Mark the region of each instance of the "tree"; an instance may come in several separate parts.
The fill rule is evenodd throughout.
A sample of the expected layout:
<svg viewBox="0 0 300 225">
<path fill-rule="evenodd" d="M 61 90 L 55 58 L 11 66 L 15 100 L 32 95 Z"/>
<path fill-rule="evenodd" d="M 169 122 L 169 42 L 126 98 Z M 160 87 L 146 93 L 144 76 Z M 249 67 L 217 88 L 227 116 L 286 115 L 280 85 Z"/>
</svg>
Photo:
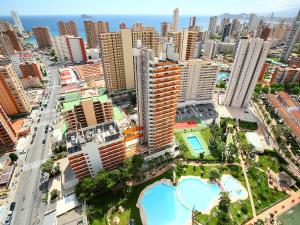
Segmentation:
<svg viewBox="0 0 300 225">
<path fill-rule="evenodd" d="M 227 213 L 221 210 L 218 210 L 217 215 L 218 220 L 217 221 L 217 225 L 226 225 L 231 224 L 231 219 L 229 213 Z"/>
<path fill-rule="evenodd" d="M 94 197 L 96 188 L 96 184 L 93 179 L 94 178 L 88 177 L 87 177 L 80 181 L 79 183 L 76 187 L 75 190 L 76 194 L 80 200 L 85 200 L 92 199 Z"/>
<path fill-rule="evenodd" d="M 241 207 L 241 211 L 242 213 L 247 214 L 248 213 L 248 209 L 247 204 L 243 203 L 242 203 Z"/>
<path fill-rule="evenodd" d="M 199 157 L 202 161 L 204 157 L 204 152 L 201 152 L 199 153 Z"/>
<path fill-rule="evenodd" d="M 218 154 L 218 156 L 223 162 L 224 158 L 226 151 L 226 144 L 225 142 L 221 142 L 218 146 L 217 148 Z"/>
<path fill-rule="evenodd" d="M 269 86 L 265 86 L 260 90 L 264 93 L 269 93 L 269 88 L 270 90 Z"/>
<path fill-rule="evenodd" d="M 264 225 L 265 224 L 263 220 L 259 219 L 253 224 L 256 225 Z"/>
<path fill-rule="evenodd" d="M 238 153 L 238 149 L 237 146 L 232 143 L 229 143 L 227 147 L 227 151 L 226 158 L 227 156 L 227 161 L 232 162 L 237 154 Z"/>
<path fill-rule="evenodd" d="M 9 157 L 12 162 L 16 162 L 18 160 L 18 156 L 14 153 L 10 153 L 9 156 Z"/>
<path fill-rule="evenodd" d="M 52 57 L 56 56 L 55 50 L 53 49 L 51 49 L 50 54 L 51 58 Z"/>
<path fill-rule="evenodd" d="M 295 87 L 293 88 L 292 89 L 292 94 L 297 95 L 299 95 L 300 93 L 300 87 Z"/>
<path fill-rule="evenodd" d="M 52 159 L 48 159 L 46 162 L 41 165 L 41 169 L 43 173 L 45 173 L 52 174 L 53 170 L 54 163 Z"/>
<path fill-rule="evenodd" d="M 60 165 L 58 162 L 53 168 L 53 173 L 56 174 L 56 175 L 61 173 L 60 166 Z"/>
<path fill-rule="evenodd" d="M 132 165 L 131 172 L 133 176 L 137 176 L 141 174 L 141 170 L 143 165 L 144 160 L 143 156 L 139 155 L 134 155 L 131 160 L 132 161 Z"/>
<path fill-rule="evenodd" d="M 221 175 L 220 171 L 218 170 L 220 169 L 214 168 L 210 171 L 209 178 L 210 181 L 215 181 L 216 179 L 220 179 Z"/>
<path fill-rule="evenodd" d="M 50 200 L 52 200 L 56 199 L 59 195 L 59 191 L 57 189 L 53 189 L 50 194 Z"/>
<path fill-rule="evenodd" d="M 220 199 L 219 205 L 219 209 L 225 212 L 228 212 L 229 211 L 230 201 L 231 203 L 228 192 L 222 192 L 219 201 Z"/>
</svg>

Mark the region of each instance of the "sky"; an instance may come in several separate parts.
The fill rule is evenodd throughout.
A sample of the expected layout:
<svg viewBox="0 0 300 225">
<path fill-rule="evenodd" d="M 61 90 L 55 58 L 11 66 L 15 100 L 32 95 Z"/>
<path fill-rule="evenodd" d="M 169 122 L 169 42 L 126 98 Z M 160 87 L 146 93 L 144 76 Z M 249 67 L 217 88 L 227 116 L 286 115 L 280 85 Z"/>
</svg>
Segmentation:
<svg viewBox="0 0 300 225">
<path fill-rule="evenodd" d="M 166 15 L 171 13 L 174 8 L 179 7 L 181 15 L 219 15 L 225 13 L 237 14 L 242 13 L 248 13 L 267 14 L 273 12 L 284 11 L 291 11 L 296 12 L 300 7 L 300 0 L 0 0 L 0 16 L 9 15 L 11 10 L 16 10 L 21 15 L 72 15 L 89 14 L 93 15 L 106 14 L 117 14 L 124 15 L 131 14 L 135 15 L 149 14 L 153 15 L 157 14 Z M 288 16 L 295 16 L 293 15 L 285 15 Z"/>
</svg>

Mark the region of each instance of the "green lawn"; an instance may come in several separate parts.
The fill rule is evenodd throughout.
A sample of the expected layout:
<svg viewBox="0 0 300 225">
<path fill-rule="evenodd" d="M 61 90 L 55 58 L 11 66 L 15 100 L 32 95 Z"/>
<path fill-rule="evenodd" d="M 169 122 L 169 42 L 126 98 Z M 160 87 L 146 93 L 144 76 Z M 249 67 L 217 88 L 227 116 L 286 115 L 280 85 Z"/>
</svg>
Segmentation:
<svg viewBox="0 0 300 225">
<path fill-rule="evenodd" d="M 280 166 L 277 158 L 272 156 L 266 155 L 260 155 L 259 158 L 259 162 L 258 160 L 257 166 L 261 168 L 266 171 L 267 171 L 268 168 L 272 169 L 275 173 L 279 173 L 281 171 L 279 170 Z"/>
<path fill-rule="evenodd" d="M 267 174 L 259 169 L 258 167 L 250 167 L 247 173 L 251 189 L 255 206 L 256 210 L 259 212 L 263 210 L 268 207 L 274 203 L 283 199 L 288 195 L 283 192 L 281 192 L 273 189 L 268 186 Z"/>
<path fill-rule="evenodd" d="M 135 221 L 135 225 L 142 225 L 139 214 L 139 210 L 136 205 L 139 195 L 144 188 L 149 185 L 160 179 L 164 178 L 171 179 L 172 177 L 172 171 L 168 171 L 162 175 L 157 177 L 150 181 L 134 187 L 133 192 L 129 199 L 126 201 L 124 201 L 124 197 L 121 193 L 114 195 L 111 193 L 106 193 L 99 196 L 88 202 L 88 205 L 94 206 L 97 210 L 97 211 L 92 219 L 92 225 L 106 225 L 106 216 L 109 208 L 115 205 L 117 206 L 122 205 L 125 210 L 122 215 L 123 216 L 117 215 L 122 219 L 119 225 L 127 225 L 127 221 L 132 217 Z"/>
</svg>

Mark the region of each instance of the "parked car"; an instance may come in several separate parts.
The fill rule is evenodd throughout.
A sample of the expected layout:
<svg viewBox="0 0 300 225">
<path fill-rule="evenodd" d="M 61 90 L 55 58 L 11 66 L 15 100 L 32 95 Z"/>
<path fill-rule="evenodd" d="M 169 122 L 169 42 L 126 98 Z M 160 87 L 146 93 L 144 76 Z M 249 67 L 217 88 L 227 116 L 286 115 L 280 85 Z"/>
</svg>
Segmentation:
<svg viewBox="0 0 300 225">
<path fill-rule="evenodd" d="M 10 206 L 10 211 L 14 211 L 16 203 L 17 202 L 12 202 Z"/>
<path fill-rule="evenodd" d="M 12 214 L 9 214 L 6 219 L 5 221 L 5 225 L 10 225 L 12 220 Z"/>
</svg>

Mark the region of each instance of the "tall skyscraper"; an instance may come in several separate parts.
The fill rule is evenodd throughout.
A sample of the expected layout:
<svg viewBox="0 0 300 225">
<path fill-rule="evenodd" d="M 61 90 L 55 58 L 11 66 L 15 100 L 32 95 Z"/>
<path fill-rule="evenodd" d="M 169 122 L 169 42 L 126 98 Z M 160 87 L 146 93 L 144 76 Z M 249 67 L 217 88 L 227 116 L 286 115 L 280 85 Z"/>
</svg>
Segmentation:
<svg viewBox="0 0 300 225">
<path fill-rule="evenodd" d="M 225 26 L 228 24 L 229 24 L 230 20 L 230 18 L 226 18 L 226 17 L 222 19 L 221 22 L 219 33 L 219 34 L 223 35 Z"/>
<path fill-rule="evenodd" d="M 168 31 L 168 23 L 166 22 L 162 22 L 160 25 L 161 32 L 160 35 L 164 37 L 167 37 Z"/>
<path fill-rule="evenodd" d="M 100 54 L 102 59 L 104 75 L 106 86 L 109 93 L 115 93 L 121 91 L 133 89 L 135 88 L 134 71 L 133 67 L 132 38 L 132 33 L 131 29 L 121 29 L 120 32 L 115 32 L 103 33 L 99 34 L 99 42 Z"/>
<path fill-rule="evenodd" d="M 143 46 L 149 48 L 149 49 L 153 49 L 157 57 L 159 55 L 158 46 L 158 33 L 156 32 L 154 27 L 141 27 L 143 28 L 138 28 L 138 30 L 132 29 L 132 39 L 133 47 L 135 47 L 137 42 L 137 40 L 141 40 Z"/>
<path fill-rule="evenodd" d="M 255 32 L 256 29 L 258 25 L 259 21 L 257 15 L 252 13 L 251 15 L 250 13 L 250 17 L 248 27 L 248 31 L 251 32 Z"/>
<path fill-rule="evenodd" d="M 240 21 L 237 19 L 233 19 L 232 24 L 231 35 L 235 35 L 239 32 L 240 26 Z"/>
<path fill-rule="evenodd" d="M 214 17 L 210 17 L 209 25 L 208 30 L 210 33 L 210 35 L 214 35 L 216 32 L 217 27 L 217 23 L 218 17 L 216 16 L 212 16 Z"/>
<path fill-rule="evenodd" d="M 73 20 L 65 22 L 63 21 L 59 21 L 57 25 L 59 30 L 60 35 L 72 35 L 76 37 L 78 37 L 77 25 L 76 24 Z"/>
<path fill-rule="evenodd" d="M 210 59 L 214 59 L 215 56 L 217 51 L 218 45 L 218 43 L 212 40 L 207 40 L 206 39 L 203 53 L 203 57 L 204 56 Z"/>
<path fill-rule="evenodd" d="M 0 64 L 0 92 L 1 94 L 0 103 L 2 106 L 7 115 L 11 115 L 23 113 L 27 113 L 30 111 L 30 107 L 29 103 L 28 98 L 19 79 L 16 74 L 11 63 L 7 61 L 1 61 Z"/>
<path fill-rule="evenodd" d="M 226 106 L 242 108 L 246 108 L 248 105 L 254 90 L 257 81 L 268 53 L 270 47 L 270 43 L 266 42 L 262 39 L 258 38 L 253 38 L 249 39 L 241 38 L 237 51 L 233 67 L 228 84 L 225 96 L 225 102 L 224 102 Z"/>
<path fill-rule="evenodd" d="M 109 32 L 109 26 L 108 22 L 100 21 L 95 22 L 91 21 L 84 21 L 84 25 L 86 36 L 88 48 L 95 48 L 99 45 L 98 36 L 101 33 L 105 33 Z"/>
<path fill-rule="evenodd" d="M 11 123 L 4 110 L 2 106 L 0 104 L 0 147 L 7 145 L 13 145 L 17 140 L 17 135 Z"/>
<path fill-rule="evenodd" d="M 190 17 L 189 25 L 189 29 L 190 29 L 196 26 L 196 17 L 194 16 L 192 17 Z"/>
<path fill-rule="evenodd" d="M 295 44 L 299 37 L 300 33 L 300 10 L 299 10 L 297 15 L 293 22 L 291 31 L 290 32 L 287 40 L 285 44 L 283 52 L 281 56 L 281 59 L 285 61 L 287 61 L 289 56 L 292 51 Z"/>
<path fill-rule="evenodd" d="M 143 135 L 140 139 L 141 144 L 147 146 L 150 155 L 152 154 L 166 150 L 173 146 L 174 142 L 174 130 L 176 114 L 176 109 L 178 100 L 180 77 L 179 78 L 180 69 L 177 61 L 167 60 L 159 60 L 155 57 L 153 50 L 142 48 L 139 45 L 135 52 L 135 74 L 137 86 L 138 108 L 139 127 L 143 128 Z"/>
<path fill-rule="evenodd" d="M 73 62 L 84 62 L 88 61 L 86 50 L 85 48 L 83 39 L 80 37 L 76 37 L 69 35 L 63 35 L 59 36 L 55 36 L 51 37 L 52 41 L 52 44 L 59 61 L 62 62 L 68 62 L 66 61 Z"/>
<path fill-rule="evenodd" d="M 179 9 L 177 8 L 175 8 L 173 12 L 173 30 L 176 31 L 178 30 L 179 20 Z"/>
<path fill-rule="evenodd" d="M 17 12 L 15 11 L 11 11 L 11 15 L 13 19 L 14 23 L 17 27 L 18 28 L 18 32 L 22 34 L 24 31 L 24 29 L 20 18 Z"/>
<path fill-rule="evenodd" d="M 265 42 L 268 38 L 270 34 L 271 30 L 272 29 L 267 26 L 262 26 L 262 28 L 260 34 L 260 38 L 265 40 Z"/>
<path fill-rule="evenodd" d="M 197 59 L 195 60 L 190 60 L 179 62 L 180 68 L 180 86 L 179 101 L 181 102 L 192 101 L 196 101 L 207 102 L 211 101 L 216 79 L 216 75 L 218 70 L 218 65 L 211 60 L 207 60 Z"/>
<path fill-rule="evenodd" d="M 50 32 L 48 27 L 44 26 L 38 26 L 36 27 L 32 27 L 32 30 L 36 40 L 39 48 L 50 48 L 52 47 L 51 38 Z"/>
<path fill-rule="evenodd" d="M 194 59 L 196 45 L 198 32 L 190 31 L 187 29 L 183 29 L 180 31 L 172 31 L 168 32 L 168 36 L 169 38 L 175 46 L 175 52 L 179 54 L 180 61 L 181 60 L 185 60 Z"/>
<path fill-rule="evenodd" d="M 231 25 L 233 24 L 229 23 L 225 25 L 224 24 L 223 34 L 222 32 L 222 37 L 221 41 L 224 42 L 229 35 L 230 37 L 231 29 Z"/>
</svg>

